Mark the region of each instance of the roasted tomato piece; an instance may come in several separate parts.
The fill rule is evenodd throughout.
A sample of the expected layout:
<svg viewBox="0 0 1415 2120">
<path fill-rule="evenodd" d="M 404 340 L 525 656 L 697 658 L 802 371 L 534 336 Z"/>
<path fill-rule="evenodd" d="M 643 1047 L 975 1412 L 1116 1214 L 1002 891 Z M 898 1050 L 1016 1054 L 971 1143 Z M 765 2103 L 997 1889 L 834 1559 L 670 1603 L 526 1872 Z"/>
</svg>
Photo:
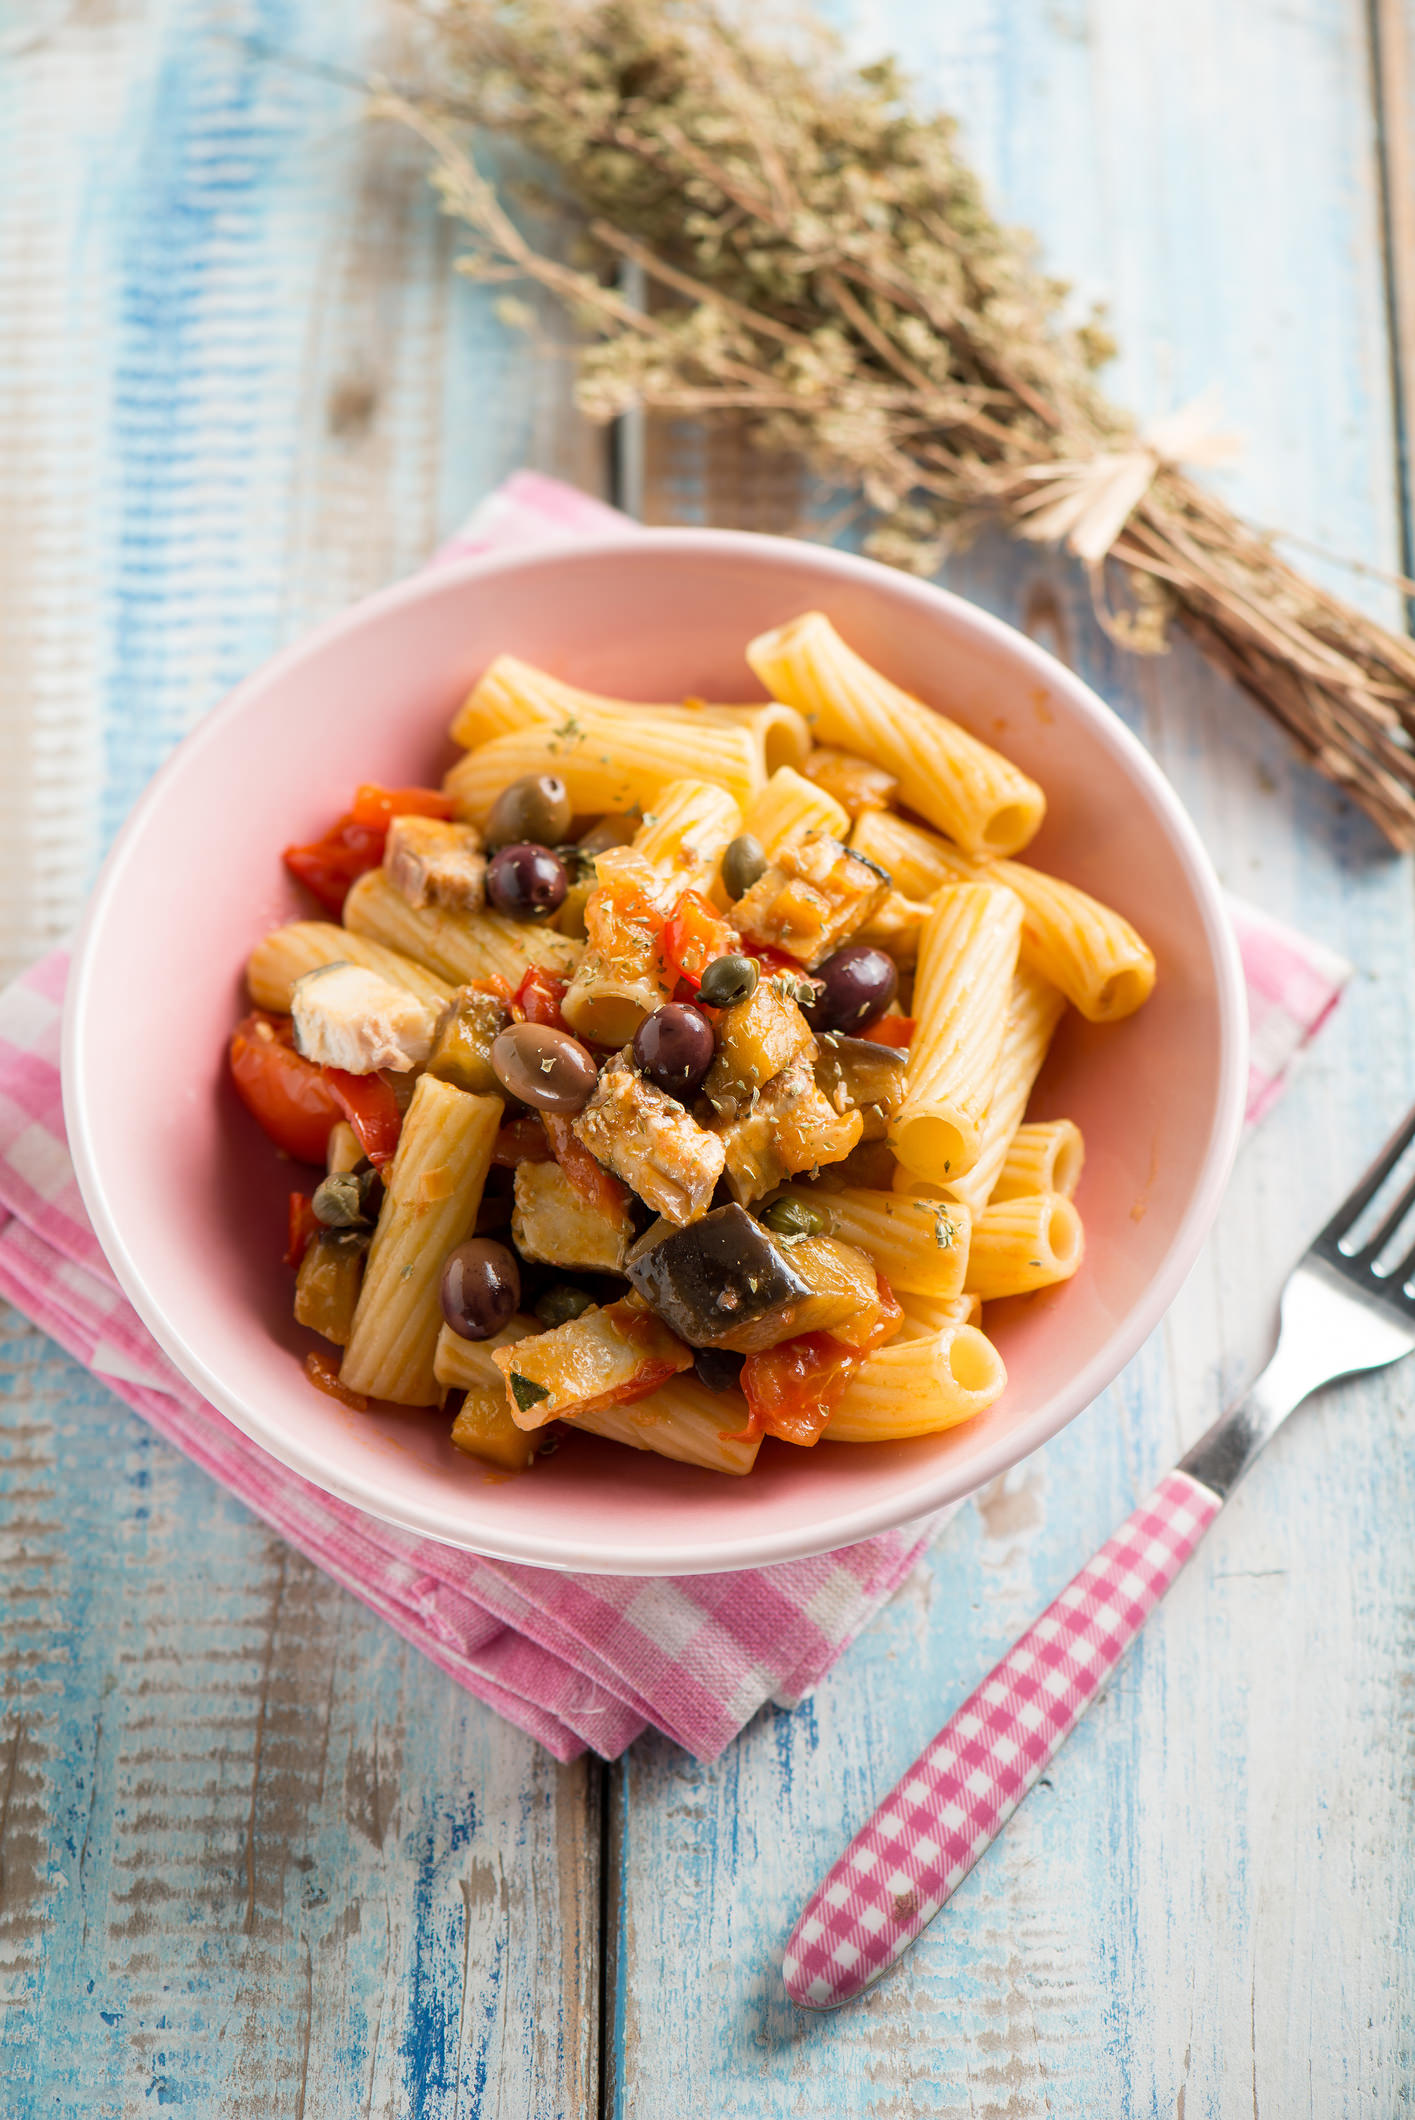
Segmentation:
<svg viewBox="0 0 1415 2120">
<path fill-rule="evenodd" d="M 736 933 L 701 894 L 689 889 L 678 899 L 663 929 L 661 947 L 665 968 L 673 975 L 696 989 L 707 966 L 717 958 L 735 951 L 738 946 Z"/>
<path fill-rule="evenodd" d="M 319 1233 L 320 1226 L 313 1212 L 312 1196 L 296 1190 L 289 1195 L 288 1210 L 288 1239 L 285 1263 L 291 1267 L 298 1269 L 310 1244 Z"/>
<path fill-rule="evenodd" d="M 385 831 L 395 816 L 423 816 L 446 821 L 452 817 L 452 800 L 439 790 L 417 787 L 389 790 L 375 784 L 361 784 L 357 790 L 352 808 L 346 821 L 362 826 Z"/>
<path fill-rule="evenodd" d="M 613 1174 L 604 1168 L 572 1131 L 572 1121 L 566 1114 L 542 1113 L 542 1122 L 554 1156 L 561 1166 L 572 1188 L 587 1202 L 610 1216 L 620 1215 L 630 1196 L 628 1190 Z"/>
<path fill-rule="evenodd" d="M 229 1046 L 229 1062 L 238 1094 L 271 1140 L 294 1159 L 321 1165 L 325 1162 L 329 1133 L 343 1113 L 324 1071 L 294 1051 L 290 1019 L 256 1011 L 243 1018 L 234 1031 Z"/>
<path fill-rule="evenodd" d="M 745 1359 L 740 1381 L 749 1409 L 748 1434 L 772 1434 L 788 1442 L 807 1447 L 816 1442 L 852 1378 L 869 1354 L 896 1334 L 904 1313 L 883 1275 L 876 1276 L 881 1309 L 875 1328 L 860 1346 L 852 1347 L 826 1332 L 801 1334 Z"/>
<path fill-rule="evenodd" d="M 283 859 L 287 868 L 336 919 L 341 916 L 347 893 L 358 877 L 382 864 L 386 837 L 386 827 L 361 824 L 350 814 L 339 820 L 320 840 L 303 845 L 291 845 L 284 850 Z"/>
<path fill-rule="evenodd" d="M 391 1161 L 396 1150 L 402 1122 L 400 1109 L 392 1088 L 377 1074 L 357 1075 L 329 1067 L 321 1070 L 340 1113 L 351 1125 L 365 1153 L 377 1169 Z"/>
<path fill-rule="evenodd" d="M 899 1015 L 885 1015 L 863 1030 L 857 1031 L 854 1035 L 869 1042 L 900 1048 L 906 1047 L 911 1043 L 916 1027 L 916 1018 Z"/>
<path fill-rule="evenodd" d="M 512 1168 L 522 1161 L 541 1162 L 554 1160 L 554 1155 L 539 1116 L 526 1115 L 517 1118 L 502 1126 L 496 1137 L 492 1157 L 493 1165 Z"/>
<path fill-rule="evenodd" d="M 567 1031 L 561 1010 L 561 1005 L 570 982 L 535 964 L 527 968 L 511 1000 L 511 1011 L 515 1020 L 547 1025 Z"/>
</svg>

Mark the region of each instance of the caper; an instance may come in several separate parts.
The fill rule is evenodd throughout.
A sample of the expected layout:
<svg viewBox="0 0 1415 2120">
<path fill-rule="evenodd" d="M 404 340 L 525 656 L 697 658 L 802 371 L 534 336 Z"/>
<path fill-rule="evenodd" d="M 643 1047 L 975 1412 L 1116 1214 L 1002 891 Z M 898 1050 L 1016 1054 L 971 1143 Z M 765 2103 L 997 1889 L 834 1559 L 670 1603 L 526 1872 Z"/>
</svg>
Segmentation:
<svg viewBox="0 0 1415 2120">
<path fill-rule="evenodd" d="M 560 1326 L 582 1315 L 593 1306 L 592 1299 L 584 1290 L 568 1283 L 557 1283 L 546 1289 L 535 1304 L 535 1317 L 548 1328 Z"/>
<path fill-rule="evenodd" d="M 791 1196 L 783 1196 L 766 1209 L 760 1218 L 764 1225 L 780 1236 L 808 1236 L 822 1234 L 827 1228 L 827 1218 L 816 1208 L 805 1201 Z"/>
<path fill-rule="evenodd" d="M 741 834 L 729 844 L 722 859 L 721 870 L 723 885 L 730 899 L 734 902 L 744 896 L 765 872 L 768 864 L 764 850 L 760 842 L 751 834 Z"/>
<path fill-rule="evenodd" d="M 533 843 L 550 848 L 566 838 L 573 813 L 564 779 L 552 774 L 527 775 L 506 787 L 494 802 L 484 829 L 485 845 L 490 849 L 517 843 Z"/>
<path fill-rule="evenodd" d="M 366 1222 L 364 1188 L 358 1175 L 353 1172 L 341 1172 L 327 1176 L 318 1186 L 313 1197 L 312 1208 L 316 1220 L 327 1229 L 355 1228 Z"/>
<path fill-rule="evenodd" d="M 710 1006 L 729 1007 L 747 1001 L 756 990 L 759 978 L 759 969 L 756 961 L 747 955 L 729 954 L 714 960 L 705 968 L 700 983 L 699 998 Z"/>
</svg>

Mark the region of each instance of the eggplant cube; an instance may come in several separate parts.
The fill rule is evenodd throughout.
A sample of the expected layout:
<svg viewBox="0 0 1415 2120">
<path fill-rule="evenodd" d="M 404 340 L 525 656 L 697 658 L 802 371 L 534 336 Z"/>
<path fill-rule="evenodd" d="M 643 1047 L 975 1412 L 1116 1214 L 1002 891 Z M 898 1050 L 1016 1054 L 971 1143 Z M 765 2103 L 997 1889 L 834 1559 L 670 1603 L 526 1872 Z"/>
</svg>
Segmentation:
<svg viewBox="0 0 1415 2120">
<path fill-rule="evenodd" d="M 809 1283 L 795 1271 L 768 1231 L 739 1205 L 731 1204 L 711 1211 L 687 1228 L 648 1232 L 629 1259 L 628 1277 L 650 1307 L 681 1340 L 698 1347 L 733 1345 L 743 1329 L 775 1317 L 810 1294 Z"/>
</svg>

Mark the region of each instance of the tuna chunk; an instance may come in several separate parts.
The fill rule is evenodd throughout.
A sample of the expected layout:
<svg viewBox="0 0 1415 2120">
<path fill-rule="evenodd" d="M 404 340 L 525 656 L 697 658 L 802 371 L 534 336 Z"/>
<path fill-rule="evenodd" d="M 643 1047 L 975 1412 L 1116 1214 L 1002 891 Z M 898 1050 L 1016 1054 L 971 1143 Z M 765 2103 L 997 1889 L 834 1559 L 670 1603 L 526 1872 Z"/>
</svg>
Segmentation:
<svg viewBox="0 0 1415 2120">
<path fill-rule="evenodd" d="M 404 1073 L 426 1062 L 430 1051 L 437 1014 L 408 991 L 359 966 L 340 961 L 306 973 L 294 985 L 291 1002 L 296 1045 L 305 1058 L 358 1075 L 385 1069 Z"/>
<path fill-rule="evenodd" d="M 668 1221 L 683 1227 L 707 1210 L 724 1165 L 724 1147 L 717 1137 L 700 1126 L 681 1104 L 641 1077 L 627 1048 L 605 1067 L 592 1098 L 572 1124 L 575 1135 L 595 1157 Z"/>
<path fill-rule="evenodd" d="M 474 826 L 414 815 L 393 818 L 387 836 L 383 866 L 393 887 L 415 909 L 431 904 L 453 910 L 476 911 L 483 907 L 486 864 L 480 834 Z"/>
</svg>

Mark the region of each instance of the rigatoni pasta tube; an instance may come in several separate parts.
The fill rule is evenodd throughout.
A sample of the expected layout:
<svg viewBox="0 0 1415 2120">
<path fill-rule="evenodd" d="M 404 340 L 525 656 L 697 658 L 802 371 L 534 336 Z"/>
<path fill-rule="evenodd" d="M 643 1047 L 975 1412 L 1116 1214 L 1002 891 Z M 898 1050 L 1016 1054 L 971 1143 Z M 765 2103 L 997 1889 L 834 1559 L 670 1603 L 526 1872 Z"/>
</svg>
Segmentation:
<svg viewBox="0 0 1415 2120">
<path fill-rule="evenodd" d="M 450 732 L 454 741 L 469 750 L 500 735 L 538 723 L 561 725 L 589 714 L 634 716 L 641 713 L 682 723 L 690 731 L 706 723 L 733 724 L 748 729 L 760 749 L 766 774 L 783 765 L 799 766 L 810 752 L 812 737 L 802 715 L 783 703 L 719 704 L 691 698 L 680 703 L 643 704 L 597 694 L 569 684 L 510 655 L 501 655 L 492 662 L 455 716 Z"/>
<path fill-rule="evenodd" d="M 992 1197 L 1011 1142 L 1020 1123 L 1064 1007 L 1063 997 L 1056 988 L 1027 967 L 1019 967 L 1013 978 L 992 1096 L 983 1124 L 982 1141 L 976 1161 L 962 1177 L 945 1181 L 945 1192 L 967 1204 L 976 1215 Z M 1026 1190 L 1042 1190 L 1046 1187 L 1032 1186 Z"/>
<path fill-rule="evenodd" d="M 856 1443 L 894 1440 L 939 1432 L 971 1419 L 995 1401 L 1006 1386 L 1006 1371 L 1000 1355 L 984 1334 L 969 1324 L 948 1322 L 928 1339 L 895 1340 L 869 1357 L 852 1379 L 822 1432 L 821 1440 Z"/>
<path fill-rule="evenodd" d="M 1080 1265 L 1084 1252 L 1084 1236 L 1079 1214 L 1070 1200 L 1056 1193 L 1018 1196 L 990 1205 L 974 1224 L 966 1278 L 966 1288 L 985 1302 L 1030 1292 L 1069 1279 Z"/>
<path fill-rule="evenodd" d="M 288 924 L 265 936 L 249 955 L 246 976 L 251 997 L 258 1007 L 284 1013 L 289 1012 L 295 982 L 309 971 L 340 961 L 353 963 L 405 988 L 433 1009 L 441 1009 L 451 997 L 450 984 L 405 954 L 333 923 L 309 921 Z"/>
<path fill-rule="evenodd" d="M 972 853 L 1013 854 L 1035 835 L 1045 813 L 1045 796 L 1035 782 L 999 753 L 891 682 L 845 644 L 825 614 L 815 611 L 752 641 L 745 652 L 755 673 L 774 695 L 805 714 L 819 743 L 841 746 L 883 766 L 898 778 L 902 800 Z"/>
<path fill-rule="evenodd" d="M 750 807 L 745 829 L 758 840 L 769 858 L 788 841 L 805 838 L 810 832 L 823 832 L 845 844 L 850 832 L 850 819 L 843 806 L 824 790 L 792 768 L 785 768 L 773 773 Z"/>
<path fill-rule="evenodd" d="M 684 889 L 704 890 L 712 880 L 728 844 L 742 829 L 742 814 L 737 804 L 725 790 L 703 780 L 684 778 L 665 787 L 633 839 L 633 849 L 661 873 L 663 880 L 662 902 L 666 910 Z"/>
<path fill-rule="evenodd" d="M 1020 960 L 1058 987 L 1088 1021 L 1117 1022 L 1140 1007 L 1153 989 L 1157 970 L 1153 953 L 1129 921 L 1073 884 L 1020 862 L 977 860 L 933 834 L 887 813 L 875 812 L 858 820 L 850 845 L 890 871 L 898 890 L 921 898 L 949 881 L 988 880 L 1014 890 L 1024 906 Z"/>
<path fill-rule="evenodd" d="M 923 1177 L 956 1181 L 972 1167 L 983 1145 L 983 1125 L 994 1089 L 1017 956 L 1022 908 L 1014 893 L 990 884 L 962 884 L 942 889 L 920 934 L 913 1004 L 916 1027 L 910 1050 L 904 1096 L 890 1133 L 898 1160 Z"/>
<path fill-rule="evenodd" d="M 667 786 L 692 774 L 721 785 L 743 809 L 766 779 L 760 746 L 751 728 L 733 722 L 655 714 L 651 709 L 613 714 L 587 710 L 561 724 L 536 723 L 495 737 L 456 763 L 443 782 L 458 818 L 483 825 L 497 797 L 511 782 L 528 774 L 552 773 L 564 780 L 574 812 L 583 815 L 649 810 Z"/>
<path fill-rule="evenodd" d="M 1074 1195 L 1084 1164 L 1084 1142 L 1079 1128 L 1068 1119 L 1024 1123 L 1016 1130 L 989 1200 L 998 1201 L 1029 1194 L 1055 1193 L 1069 1198 Z"/>
<path fill-rule="evenodd" d="M 472 1095 L 425 1073 L 416 1081 L 393 1162 L 386 1173 L 384 1197 L 339 1378 L 349 1389 L 400 1404 L 434 1405 L 444 1390 L 436 1372 L 436 1351 L 441 1324 L 440 1285 L 445 1256 L 473 1230 L 503 1111 L 501 1098 Z"/>
<path fill-rule="evenodd" d="M 712 1392 L 693 1380 L 677 1377 L 638 1400 L 564 1418 L 567 1424 L 636 1449 L 650 1451 L 678 1461 L 739 1476 L 752 1471 L 762 1438 L 734 1432 L 746 1425 L 746 1407 L 737 1397 Z"/>
<path fill-rule="evenodd" d="M 347 929 L 409 956 L 455 984 L 500 976 L 514 988 L 532 962 L 567 977 L 580 954 L 579 942 L 533 922 L 519 922 L 492 911 L 458 912 L 433 906 L 414 908 L 396 891 L 382 870 L 371 871 L 357 879 L 345 901 L 344 916 Z"/>
<path fill-rule="evenodd" d="M 837 1192 L 811 1191 L 810 1205 L 825 1221 L 827 1233 L 865 1252 L 896 1293 L 948 1299 L 963 1292 L 971 1223 L 966 1209 L 951 1201 L 906 1198 L 892 1193 L 861 1188 L 845 1188 Z"/>
<path fill-rule="evenodd" d="M 950 1298 L 934 1298 L 906 1292 L 898 1292 L 903 1316 L 899 1337 L 931 1337 L 947 1325 L 957 1323 L 978 1325 L 981 1314 L 981 1298 L 966 1293 Z"/>
</svg>

